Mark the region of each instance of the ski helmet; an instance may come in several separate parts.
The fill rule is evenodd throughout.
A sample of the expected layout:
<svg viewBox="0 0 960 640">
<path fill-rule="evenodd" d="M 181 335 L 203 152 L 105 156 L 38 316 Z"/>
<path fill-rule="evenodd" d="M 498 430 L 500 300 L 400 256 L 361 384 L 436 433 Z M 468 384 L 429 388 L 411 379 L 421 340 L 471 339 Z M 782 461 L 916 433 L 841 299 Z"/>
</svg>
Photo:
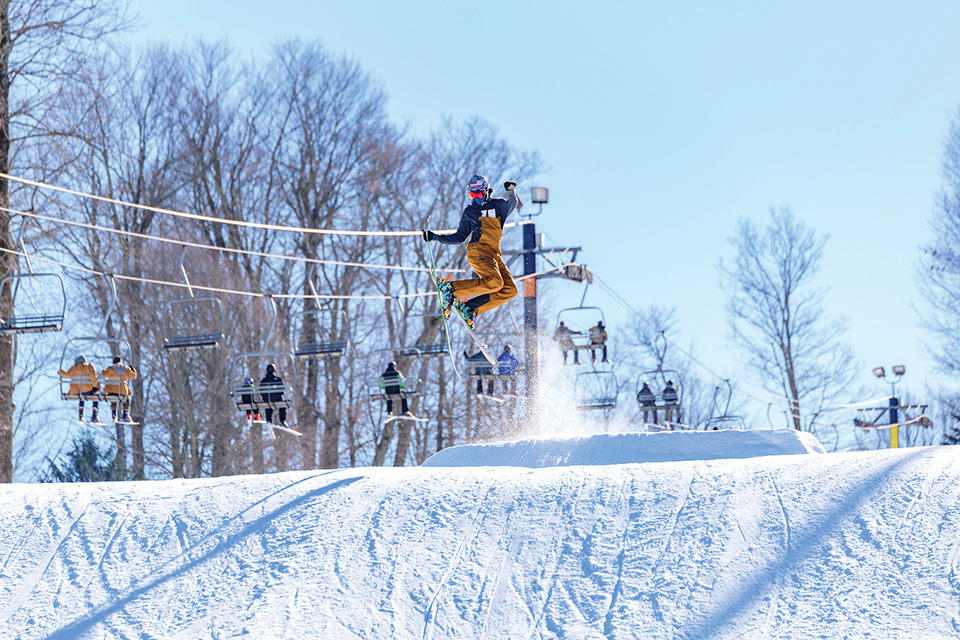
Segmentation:
<svg viewBox="0 0 960 640">
<path fill-rule="evenodd" d="M 266 366 L 266 373 L 269 374 L 274 374 L 276 370 L 275 364 L 271 363 Z"/>
<path fill-rule="evenodd" d="M 482 202 L 486 199 L 489 189 L 489 185 L 486 177 L 476 174 L 468 181 L 467 191 L 469 192 L 472 199 L 478 202 Z M 481 195 L 476 195 L 474 194 L 483 194 Z"/>
<path fill-rule="evenodd" d="M 468 181 L 468 191 L 481 191 L 485 192 L 489 187 L 486 177 L 478 174 L 476 174 Z"/>
<path fill-rule="evenodd" d="M 251 377 L 247 377 L 243 380 L 243 384 L 246 385 L 252 385 L 254 382 L 252 378 Z"/>
</svg>

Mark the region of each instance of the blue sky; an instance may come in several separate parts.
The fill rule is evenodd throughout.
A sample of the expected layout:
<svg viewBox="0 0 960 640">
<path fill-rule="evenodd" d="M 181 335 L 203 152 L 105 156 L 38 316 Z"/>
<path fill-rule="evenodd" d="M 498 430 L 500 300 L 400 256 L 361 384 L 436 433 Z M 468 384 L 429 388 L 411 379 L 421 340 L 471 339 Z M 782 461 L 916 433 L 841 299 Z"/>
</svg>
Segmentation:
<svg viewBox="0 0 960 640">
<path fill-rule="evenodd" d="M 918 322 L 923 303 L 916 291 L 921 246 L 929 240 L 931 203 L 938 187 L 942 140 L 960 105 L 960 3 L 948 1 L 890 2 L 601 2 L 592 7 L 580 2 L 337 2 L 280 0 L 269 5 L 245 0 L 218 2 L 135 0 L 132 5 L 146 21 L 139 38 L 176 44 L 193 37 L 228 40 L 237 50 L 257 55 L 282 38 L 320 39 L 336 52 L 350 55 L 384 85 L 392 117 L 421 131 L 433 128 L 445 114 L 459 119 L 477 115 L 494 124 L 517 147 L 538 150 L 551 168 L 540 182 L 550 188 L 551 201 L 537 226 L 557 243 L 576 242 L 584 247 L 583 261 L 638 309 L 651 304 L 678 308 L 682 341 L 712 370 L 745 380 L 739 353 L 730 348 L 718 260 L 732 257 L 728 240 L 741 216 L 764 222 L 770 207 L 788 206 L 809 226 L 830 236 L 818 282 L 831 288 L 823 301 L 829 314 L 849 318 L 848 340 L 863 363 L 863 382 L 880 395 L 889 387 L 876 383 L 868 371 L 876 365 L 906 364 L 904 387 L 921 396 L 933 369 Z M 626 317 L 620 306 L 596 290 L 587 301 L 605 307 L 612 329 Z M 582 290 L 570 284 L 560 295 L 576 305 Z"/>
</svg>

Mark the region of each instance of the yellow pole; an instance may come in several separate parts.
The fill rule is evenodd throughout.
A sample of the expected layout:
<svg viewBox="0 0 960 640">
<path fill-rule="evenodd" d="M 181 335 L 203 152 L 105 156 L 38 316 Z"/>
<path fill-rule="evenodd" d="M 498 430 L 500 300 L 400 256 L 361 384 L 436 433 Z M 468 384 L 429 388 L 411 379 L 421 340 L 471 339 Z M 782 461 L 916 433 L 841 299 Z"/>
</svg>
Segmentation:
<svg viewBox="0 0 960 640">
<path fill-rule="evenodd" d="M 898 436 L 899 426 L 893 426 L 890 431 L 891 435 L 890 440 L 890 448 L 894 449 L 899 448 L 899 438 Z"/>
</svg>

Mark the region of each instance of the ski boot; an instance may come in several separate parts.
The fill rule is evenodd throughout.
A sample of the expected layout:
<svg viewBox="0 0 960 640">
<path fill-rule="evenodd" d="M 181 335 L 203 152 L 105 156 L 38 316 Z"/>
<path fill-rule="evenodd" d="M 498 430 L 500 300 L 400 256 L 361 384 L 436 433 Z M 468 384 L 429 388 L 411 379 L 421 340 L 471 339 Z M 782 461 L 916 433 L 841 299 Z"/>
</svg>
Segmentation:
<svg viewBox="0 0 960 640">
<path fill-rule="evenodd" d="M 450 317 L 451 309 L 455 302 L 455 294 L 451 282 L 453 276 L 447 276 L 443 279 L 436 277 L 437 287 L 440 295 L 442 311 L 445 317 Z"/>
<path fill-rule="evenodd" d="M 79 415 L 78 419 L 81 424 L 84 420 L 84 407 L 80 406 L 82 407 L 79 407 Z"/>
<path fill-rule="evenodd" d="M 111 421 L 114 423 L 118 422 L 117 421 L 117 409 L 112 407 L 111 412 Z"/>
<path fill-rule="evenodd" d="M 122 414 L 122 418 L 121 421 L 125 423 L 130 423 L 131 421 L 129 411 L 125 410 Z"/>
<path fill-rule="evenodd" d="M 464 300 L 454 303 L 454 307 L 468 326 L 472 328 L 477 314 L 476 310 L 467 303 L 465 298 Z"/>
<path fill-rule="evenodd" d="M 99 420 L 98 413 L 98 408 L 93 408 L 91 415 L 91 423 L 94 424 L 101 424 Z"/>
</svg>

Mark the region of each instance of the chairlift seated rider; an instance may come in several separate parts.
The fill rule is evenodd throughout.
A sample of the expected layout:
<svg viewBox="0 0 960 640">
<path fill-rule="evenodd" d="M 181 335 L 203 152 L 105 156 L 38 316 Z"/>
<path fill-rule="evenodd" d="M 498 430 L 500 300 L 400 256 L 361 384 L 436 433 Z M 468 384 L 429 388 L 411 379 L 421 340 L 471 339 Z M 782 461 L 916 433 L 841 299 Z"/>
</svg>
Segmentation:
<svg viewBox="0 0 960 640">
<path fill-rule="evenodd" d="M 579 364 L 579 353 L 574 344 L 572 336 L 578 334 L 565 325 L 565 321 L 560 321 L 559 325 L 556 330 L 553 336 L 553 340 L 557 341 L 563 353 L 564 365 L 567 365 L 567 352 L 573 350 L 573 364 Z"/>
<path fill-rule="evenodd" d="M 483 378 L 493 375 L 493 370 L 483 352 L 479 351 L 470 356 L 465 350 L 463 354 L 465 358 L 469 375 L 477 376 L 477 395 L 483 395 Z M 493 395 L 493 380 L 489 380 L 489 388 L 488 395 Z"/>
<path fill-rule="evenodd" d="M 596 362 L 596 350 L 602 348 L 602 363 L 609 363 L 607 355 L 607 347 L 606 343 L 608 335 L 602 320 L 599 320 L 596 325 L 590 328 L 588 334 L 590 339 L 591 351 L 591 358 L 592 362 Z"/>
<path fill-rule="evenodd" d="M 654 425 L 657 421 L 656 397 L 647 382 L 643 382 L 641 389 L 637 392 L 637 399 L 641 407 L 644 424 L 650 424 L 650 414 L 652 413 Z"/>
<path fill-rule="evenodd" d="M 269 387 L 268 393 L 261 393 L 261 398 L 263 402 L 268 404 L 265 410 L 266 423 L 273 424 L 273 405 L 283 402 L 283 380 L 276 375 L 276 366 L 271 363 L 266 366 L 265 374 L 260 383 L 262 391 L 265 385 Z M 279 412 L 279 426 L 286 428 L 288 426 L 286 420 L 286 407 L 283 403 L 278 408 Z"/>
<path fill-rule="evenodd" d="M 79 403 L 79 420 L 83 422 L 84 410 L 84 396 L 93 396 L 91 422 L 98 423 L 98 404 L 99 382 L 96 369 L 92 364 L 88 363 L 85 356 L 81 354 L 76 357 L 74 364 L 66 371 L 59 369 L 58 374 L 69 381 L 68 396 L 80 396 Z"/>
<path fill-rule="evenodd" d="M 510 344 L 505 344 L 503 352 L 497 357 L 498 367 L 498 371 L 501 375 L 510 376 L 506 386 L 508 392 L 516 393 L 516 375 L 520 367 L 520 361 L 512 354 Z M 492 380 L 491 382 L 491 392 L 492 390 Z"/>
<path fill-rule="evenodd" d="M 380 388 L 386 399 L 386 410 L 388 415 L 392 415 L 393 407 L 393 400 L 396 396 L 401 398 L 401 404 L 402 414 L 409 414 L 407 398 L 403 395 L 403 391 L 405 384 L 404 376 L 397 370 L 395 362 L 390 362 L 387 366 L 386 370 L 380 375 Z"/>
<path fill-rule="evenodd" d="M 248 376 L 243 380 L 242 387 L 243 393 L 241 393 L 240 404 L 254 406 L 255 385 L 254 387 L 254 379 Z M 260 421 L 260 413 L 249 407 L 246 411 L 246 419 L 249 421 Z"/>
<path fill-rule="evenodd" d="M 127 383 L 137 378 L 138 374 L 136 369 L 123 363 L 121 356 L 114 356 L 111 366 L 101 372 L 104 382 L 104 395 L 115 395 L 120 397 L 121 422 L 130 423 L 130 401 L 131 391 Z M 118 401 L 111 401 L 111 413 L 113 422 L 117 422 L 118 410 Z"/>
<path fill-rule="evenodd" d="M 661 394 L 662 401 L 664 406 L 665 422 L 672 422 L 673 414 L 674 410 L 679 408 L 679 396 L 672 380 L 668 380 Z M 677 411 L 678 417 L 679 419 L 679 411 Z"/>
</svg>

